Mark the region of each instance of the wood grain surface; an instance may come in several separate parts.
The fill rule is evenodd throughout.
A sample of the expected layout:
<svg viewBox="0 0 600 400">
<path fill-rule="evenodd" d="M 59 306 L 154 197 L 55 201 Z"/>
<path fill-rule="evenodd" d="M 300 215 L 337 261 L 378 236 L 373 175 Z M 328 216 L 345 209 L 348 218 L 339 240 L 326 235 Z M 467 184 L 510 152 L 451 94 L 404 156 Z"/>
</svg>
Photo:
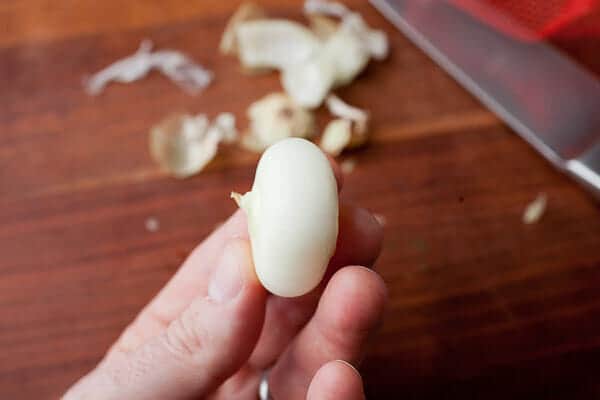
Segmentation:
<svg viewBox="0 0 600 400">
<path fill-rule="evenodd" d="M 228 148 L 201 175 L 182 181 L 169 178 L 151 161 L 147 149 L 148 127 L 174 111 L 207 112 L 211 117 L 224 110 L 235 112 L 243 126 L 245 109 L 251 101 L 280 87 L 276 75 L 250 77 L 242 74 L 236 60 L 220 56 L 216 51 L 221 31 L 236 2 L 116 0 L 3 0 L 0 4 L 0 302 L 0 399 L 53 399 L 97 363 L 111 342 L 149 299 L 167 281 L 190 250 L 235 209 L 227 193 L 249 188 L 257 156 Z M 600 212 L 598 204 L 569 179 L 554 170 L 529 147 L 391 27 L 364 1 L 351 2 L 371 24 L 387 31 L 393 44 L 390 60 L 372 64 L 356 83 L 338 92 L 344 99 L 371 110 L 374 123 L 372 145 L 350 155 L 358 165 L 347 178 L 343 196 L 386 217 L 384 250 L 377 267 L 390 287 L 391 299 L 384 324 L 362 365 L 369 398 L 463 399 L 468 398 L 600 398 Z M 191 98 L 157 73 L 132 85 L 113 85 L 97 98 L 83 92 L 81 79 L 118 58 L 131 54 L 143 38 L 151 38 L 158 48 L 179 48 L 216 72 L 216 82 L 203 94 Z M 527 226 L 521 223 L 523 208 L 541 192 L 548 193 L 548 211 L 538 224 Z M 260 0 L 276 15 L 301 18 L 299 1 Z M 160 230 L 152 234 L 143 227 L 148 216 L 160 220 Z"/>
</svg>

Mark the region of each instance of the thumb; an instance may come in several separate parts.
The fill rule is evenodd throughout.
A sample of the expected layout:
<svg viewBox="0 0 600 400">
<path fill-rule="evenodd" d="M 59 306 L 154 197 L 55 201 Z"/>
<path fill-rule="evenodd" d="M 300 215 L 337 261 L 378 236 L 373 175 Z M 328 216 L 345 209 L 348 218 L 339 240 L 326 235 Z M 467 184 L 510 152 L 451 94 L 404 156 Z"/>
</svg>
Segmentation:
<svg viewBox="0 0 600 400">
<path fill-rule="evenodd" d="M 235 239 L 226 246 L 208 285 L 206 296 L 198 298 L 161 334 L 129 353 L 120 353 L 110 357 L 75 386 L 65 395 L 65 399 L 97 398 L 108 399 L 173 399 L 205 396 L 214 390 L 247 361 L 258 339 L 264 318 L 266 293 L 256 278 L 249 246 L 247 240 Z"/>
<path fill-rule="evenodd" d="M 341 360 L 328 362 L 317 371 L 310 384 L 307 395 L 307 400 L 335 400 L 339 399 L 350 400 L 365 400 L 362 379 L 359 373 L 352 365 L 345 361 Z"/>
</svg>

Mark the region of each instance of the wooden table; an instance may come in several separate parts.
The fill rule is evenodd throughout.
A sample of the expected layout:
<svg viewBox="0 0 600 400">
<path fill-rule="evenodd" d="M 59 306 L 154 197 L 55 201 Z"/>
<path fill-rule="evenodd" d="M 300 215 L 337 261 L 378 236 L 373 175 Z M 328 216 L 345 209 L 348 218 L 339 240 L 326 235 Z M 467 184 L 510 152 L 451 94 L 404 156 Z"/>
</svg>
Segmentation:
<svg viewBox="0 0 600 400">
<path fill-rule="evenodd" d="M 235 7 L 233 2 L 178 1 L 5 0 L 0 3 L 0 305 L 0 399 L 36 399 L 56 397 L 93 365 L 136 313 L 169 278 L 192 247 L 235 209 L 227 194 L 233 189 L 244 190 L 251 183 L 256 156 L 239 150 L 227 150 L 202 174 L 182 182 L 164 175 L 150 159 L 147 149 L 147 129 L 172 111 L 217 113 L 232 110 L 244 125 L 244 111 L 250 102 L 280 87 L 275 75 L 252 77 L 243 75 L 236 60 L 220 56 L 216 49 L 225 21 Z M 387 30 L 393 45 L 389 61 L 372 64 L 360 80 L 339 92 L 344 99 L 371 110 L 374 123 L 371 147 L 350 155 L 358 165 L 347 178 L 343 196 L 382 214 L 387 221 L 384 250 L 377 267 L 389 285 L 391 298 L 386 320 L 363 365 L 369 398 L 595 398 L 600 396 L 600 216 L 598 204 L 569 179 L 559 173 L 407 41 L 363 1 L 352 1 L 372 25 Z M 81 78 L 134 51 L 143 38 L 151 38 L 158 48 L 178 48 L 216 71 L 216 82 L 202 95 L 189 97 L 157 73 L 133 85 L 112 85 L 99 97 L 89 97 L 82 89 Z M 542 191 L 549 196 L 548 212 L 538 224 L 527 226 L 520 221 L 524 207 Z M 299 2 L 260 1 L 277 15 L 301 18 Z M 144 221 L 151 216 L 160 220 L 159 232 L 147 232 Z"/>
</svg>

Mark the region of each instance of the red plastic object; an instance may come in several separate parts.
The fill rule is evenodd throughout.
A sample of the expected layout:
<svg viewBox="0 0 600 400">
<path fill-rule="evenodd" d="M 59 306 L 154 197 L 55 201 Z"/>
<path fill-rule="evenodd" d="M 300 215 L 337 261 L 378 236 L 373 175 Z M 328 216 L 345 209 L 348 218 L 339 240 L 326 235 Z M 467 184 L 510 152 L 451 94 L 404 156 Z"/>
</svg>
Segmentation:
<svg viewBox="0 0 600 400">
<path fill-rule="evenodd" d="M 486 23 L 507 34 L 526 41 L 538 40 L 550 37 L 560 36 L 562 32 L 566 33 L 570 36 L 600 36 L 600 0 L 449 0 L 453 3 Z M 573 23 L 582 19 L 586 21 L 585 26 L 578 27 Z"/>
</svg>

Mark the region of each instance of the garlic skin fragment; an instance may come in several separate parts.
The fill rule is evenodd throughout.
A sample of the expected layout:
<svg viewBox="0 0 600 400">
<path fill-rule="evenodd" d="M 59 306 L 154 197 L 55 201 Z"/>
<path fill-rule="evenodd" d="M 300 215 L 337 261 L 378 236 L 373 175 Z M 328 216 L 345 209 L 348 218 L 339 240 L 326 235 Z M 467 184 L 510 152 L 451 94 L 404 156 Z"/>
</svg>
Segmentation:
<svg viewBox="0 0 600 400">
<path fill-rule="evenodd" d="M 387 219 L 383 214 L 375 213 L 374 216 L 376 220 L 377 220 L 381 227 L 385 227 L 387 224 Z"/>
<path fill-rule="evenodd" d="M 238 55 L 243 68 L 249 71 L 262 71 L 272 69 L 281 70 L 281 82 L 286 92 L 301 106 L 312 109 L 319 107 L 332 89 L 351 83 L 367 66 L 371 58 L 382 59 L 386 57 L 389 50 L 386 36 L 382 31 L 372 30 L 359 14 L 351 11 L 341 3 L 319 0 L 306 0 L 304 10 L 310 20 L 311 30 L 295 22 L 282 19 L 263 19 L 238 22 L 234 29 L 238 48 Z M 249 141 L 248 146 L 256 146 Z"/>
<path fill-rule="evenodd" d="M 177 178 L 186 178 L 199 172 L 216 156 L 219 144 L 229 140 L 235 140 L 237 133 L 235 129 L 235 119 L 232 114 L 225 113 L 218 115 L 213 123 L 209 124 L 208 118 L 204 115 L 192 116 L 185 114 L 175 114 L 166 118 L 150 130 L 150 152 L 152 157 L 163 169 Z"/>
<path fill-rule="evenodd" d="M 377 30 L 371 30 L 368 34 L 367 41 L 367 45 L 372 57 L 376 60 L 381 61 L 387 58 L 389 54 L 389 43 L 386 35 L 383 31 Z"/>
<path fill-rule="evenodd" d="M 326 16 L 338 18 L 342 20 L 343 25 L 353 31 L 360 39 L 373 58 L 377 60 L 382 60 L 386 58 L 389 52 L 389 43 L 386 35 L 383 31 L 371 29 L 366 23 L 360 14 L 350 10 L 344 5 L 338 2 L 325 0 L 306 0 L 304 4 L 304 11 L 310 18 L 316 16 Z"/>
<path fill-rule="evenodd" d="M 342 26 L 325 42 L 323 52 L 328 57 L 334 62 L 335 68 L 335 73 L 334 86 L 337 87 L 349 84 L 365 69 L 370 59 L 370 54 L 360 37 L 342 23 Z"/>
<path fill-rule="evenodd" d="M 313 109 L 319 107 L 336 82 L 336 68 L 335 64 L 329 56 L 325 56 L 323 52 L 323 55 L 316 57 L 303 63 L 291 66 L 286 69 L 282 72 L 281 79 L 282 85 L 291 98 L 300 105 L 304 107 Z"/>
<path fill-rule="evenodd" d="M 352 159 L 348 159 L 344 161 L 340 164 L 340 168 L 343 174 L 347 175 L 353 172 L 356 167 L 356 160 Z"/>
<path fill-rule="evenodd" d="M 213 123 L 209 130 L 213 129 L 220 130 L 219 135 L 224 143 L 231 144 L 237 141 L 239 134 L 236 128 L 236 123 L 235 116 L 231 113 L 225 112 L 220 114 L 215 118 Z"/>
<path fill-rule="evenodd" d="M 263 8 L 253 3 L 242 3 L 229 20 L 221 39 L 219 49 L 222 54 L 229 55 L 233 55 L 237 53 L 238 47 L 236 32 L 237 28 L 241 23 L 254 20 L 265 19 L 267 15 Z"/>
<path fill-rule="evenodd" d="M 153 217 L 148 217 L 145 221 L 145 227 L 148 232 L 153 233 L 158 232 L 160 228 L 160 222 L 158 218 L 151 216 Z"/>
<path fill-rule="evenodd" d="M 373 58 L 377 60 L 382 60 L 386 58 L 389 52 L 389 43 L 386 35 L 383 31 L 370 28 L 359 13 L 352 11 L 341 3 L 333 1 L 321 0 L 306 0 L 304 4 L 304 11 L 310 20 L 316 17 L 326 18 L 327 17 L 334 17 L 340 19 L 344 27 L 354 33 L 360 40 Z M 320 26 L 324 26 L 321 21 L 317 20 Z"/>
<path fill-rule="evenodd" d="M 249 128 L 249 132 L 242 138 L 242 145 L 251 151 L 262 152 L 269 146 L 282 139 L 290 137 L 300 137 L 307 138 L 313 136 L 315 132 L 315 125 L 314 116 L 312 112 L 300 106 L 285 93 L 272 93 L 257 101 L 250 106 L 247 112 L 248 117 L 250 121 Z"/>
<path fill-rule="evenodd" d="M 290 64 L 287 68 L 283 69 L 281 78 L 282 84 L 287 93 L 299 104 L 305 107 L 312 108 L 318 108 L 333 88 L 349 84 L 364 70 L 370 59 L 370 53 L 361 40 L 353 31 L 342 25 L 324 41 L 319 49 L 313 53 L 313 57 L 301 63 L 295 64 Z"/>
<path fill-rule="evenodd" d="M 361 42 L 365 49 L 369 52 L 370 56 L 377 60 L 383 60 L 388 56 L 389 50 L 389 43 L 386 35 L 383 31 L 371 29 L 364 20 L 360 14 L 356 13 L 350 13 L 342 20 L 342 27 L 348 31 L 353 33 L 356 37 Z"/>
<path fill-rule="evenodd" d="M 332 16 L 340 18 L 343 18 L 351 12 L 346 6 L 342 4 L 342 3 L 324 0 L 306 0 L 303 7 L 304 13 L 308 15 L 318 14 Z"/>
<path fill-rule="evenodd" d="M 345 148 L 356 148 L 365 144 L 368 139 L 368 125 L 370 116 L 368 112 L 348 104 L 335 95 L 329 95 L 326 101 L 326 105 L 331 114 L 337 117 L 327 125 L 321 139 L 321 148 L 328 153 L 334 156 L 339 155 Z"/>
<path fill-rule="evenodd" d="M 327 125 L 323 133 L 320 143 L 320 147 L 327 153 L 333 156 L 338 156 L 350 144 L 352 137 L 352 124 L 349 120 L 343 119 L 335 119 Z"/>
<path fill-rule="evenodd" d="M 528 204 L 523 214 L 522 218 L 522 222 L 527 225 L 533 224 L 538 222 L 542 217 L 546 211 L 547 203 L 547 195 L 544 193 L 540 193 L 535 200 Z"/>
<path fill-rule="evenodd" d="M 310 59 L 320 48 L 320 42 L 317 36 L 304 26 L 295 22 L 279 19 L 269 19 L 244 22 L 238 25 L 236 32 L 238 47 L 238 54 L 240 61 L 245 68 L 252 69 L 261 69 L 268 68 L 282 70 L 289 66 L 298 64 Z"/>
<path fill-rule="evenodd" d="M 343 18 L 336 30 L 320 34 L 321 37 L 325 36 L 319 48 L 314 50 L 311 57 L 303 62 L 296 64 L 292 63 L 282 70 L 282 84 L 287 93 L 297 102 L 304 107 L 313 108 L 319 107 L 332 89 L 349 84 L 365 69 L 372 57 L 381 60 L 386 57 L 389 51 L 387 37 L 383 32 L 370 29 L 359 14 L 353 13 L 347 13 Z M 331 30 L 331 23 L 327 22 L 328 26 L 325 30 Z"/>
<path fill-rule="evenodd" d="M 247 215 L 249 232 L 255 268 L 258 277 L 263 286 L 273 294 L 284 297 L 296 297 L 308 293 L 318 285 L 323 277 L 330 259 L 335 250 L 338 232 L 338 198 L 336 181 L 328 159 L 318 147 L 307 140 L 296 138 L 290 138 L 281 141 L 268 148 L 259 161 L 252 190 L 243 196 L 232 194 Z"/>
<path fill-rule="evenodd" d="M 213 81 L 213 73 L 193 61 L 183 53 L 173 50 L 162 50 L 151 52 L 153 43 L 149 40 L 143 40 L 138 50 L 132 55 L 117 61 L 96 73 L 84 82 L 85 90 L 91 95 L 99 95 L 108 83 L 113 82 L 130 83 L 143 78 L 153 69 L 159 71 L 170 79 L 182 89 L 192 95 L 196 94 L 208 86 Z"/>
<path fill-rule="evenodd" d="M 311 31 L 322 41 L 326 40 L 334 34 L 339 28 L 340 23 L 337 21 L 329 17 L 317 14 L 308 14 L 307 17 Z"/>
<path fill-rule="evenodd" d="M 350 105 L 335 95 L 329 95 L 326 101 L 326 105 L 330 113 L 334 116 L 352 121 L 355 125 L 355 130 L 357 135 L 366 135 L 368 130 L 368 126 L 370 115 L 368 111 Z"/>
</svg>

